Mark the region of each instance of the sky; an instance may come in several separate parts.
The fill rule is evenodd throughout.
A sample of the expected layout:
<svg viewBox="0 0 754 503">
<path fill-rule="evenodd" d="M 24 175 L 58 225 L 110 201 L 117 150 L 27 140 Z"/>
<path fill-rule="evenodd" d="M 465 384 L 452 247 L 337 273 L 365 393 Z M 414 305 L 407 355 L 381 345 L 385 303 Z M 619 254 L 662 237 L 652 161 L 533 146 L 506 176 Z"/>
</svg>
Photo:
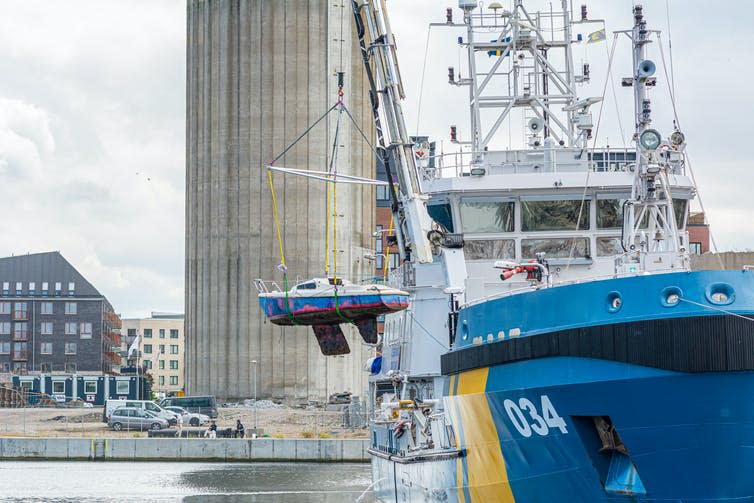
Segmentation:
<svg viewBox="0 0 754 503">
<path fill-rule="evenodd" d="M 185 43 L 185 0 L 45 0 L 3 0 L 0 4 L 0 194 L 5 218 L 0 219 L 0 256 L 58 250 L 98 288 L 125 317 L 144 316 L 153 311 L 184 311 Z M 754 113 L 754 94 L 747 90 L 754 68 L 754 51 L 748 50 L 750 25 L 754 17 L 754 1 L 728 1 L 722 10 L 703 0 L 645 0 L 643 5 L 651 27 L 667 32 L 669 11 L 678 113 L 701 194 L 719 250 L 754 250 L 754 227 L 742 226 L 752 215 L 750 188 L 754 185 L 754 170 L 748 157 Z M 468 123 L 465 90 L 447 85 L 447 66 L 462 68 L 453 29 L 432 29 L 426 68 L 427 23 L 445 21 L 445 7 L 457 5 L 454 0 L 388 0 L 407 97 L 405 108 L 409 131 L 447 139 L 449 124 L 457 124 L 462 135 Z M 602 95 L 613 30 L 631 27 L 631 0 L 587 1 L 591 19 L 607 18 L 608 41 L 575 49 L 576 63 L 589 62 L 593 81 L 578 92 L 582 97 Z M 622 144 L 618 115 L 625 131 L 630 129 L 631 92 L 608 84 L 599 143 Z M 658 71 L 658 90 L 653 95 L 654 126 L 667 135 L 672 129 L 672 116 L 664 86 L 664 76 Z M 612 65 L 615 82 L 632 73 L 627 45 L 620 42 Z M 650 57 L 660 64 L 659 52 L 651 46 Z M 538 0 L 547 10 L 552 1 Z"/>
</svg>

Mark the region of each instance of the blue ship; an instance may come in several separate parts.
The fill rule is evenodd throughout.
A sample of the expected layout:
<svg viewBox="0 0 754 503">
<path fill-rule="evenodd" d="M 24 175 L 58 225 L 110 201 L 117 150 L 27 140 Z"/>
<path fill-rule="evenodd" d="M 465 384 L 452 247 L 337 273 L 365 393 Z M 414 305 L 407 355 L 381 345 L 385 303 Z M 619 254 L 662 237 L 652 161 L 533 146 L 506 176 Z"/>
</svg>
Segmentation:
<svg viewBox="0 0 754 503">
<path fill-rule="evenodd" d="M 364 342 L 375 345 L 375 357 L 364 366 L 369 372 L 370 448 L 374 495 L 384 502 L 574 502 L 737 503 L 754 501 L 754 404 L 754 271 L 692 271 L 690 250 L 699 246 L 687 225 L 698 188 L 693 180 L 671 87 L 663 98 L 660 75 L 669 74 L 658 31 L 650 29 L 642 5 L 632 7 L 633 28 L 609 34 L 603 21 L 591 19 L 586 5 L 575 19 L 567 3 L 514 0 L 510 11 L 499 2 L 458 1 L 459 11 L 448 7 L 436 28 L 448 27 L 467 61 L 462 70 L 447 66 L 449 85 L 469 91 L 469 129 L 450 126 L 450 153 L 426 137 L 408 137 L 402 109 L 403 89 L 390 20 L 383 0 L 352 0 L 356 33 L 370 90 L 378 141 L 376 152 L 386 173 L 395 228 L 394 244 L 403 262 L 390 276 L 390 284 L 411 301 L 384 315 L 384 327 L 370 326 Z M 612 92 L 631 92 L 635 135 L 626 147 L 596 146 L 608 83 L 591 86 L 590 51 L 603 55 L 610 38 L 608 69 L 613 67 L 617 39 L 631 41 L 631 71 Z M 322 345 L 334 335 L 314 329 L 325 354 L 343 354 L 343 347 Z M 672 117 L 656 120 L 651 109 L 660 98 L 674 111 Z M 575 65 L 574 50 L 580 44 L 581 63 Z M 276 309 L 280 321 L 290 306 Z M 440 65 L 447 55 L 434 55 Z"/>
</svg>

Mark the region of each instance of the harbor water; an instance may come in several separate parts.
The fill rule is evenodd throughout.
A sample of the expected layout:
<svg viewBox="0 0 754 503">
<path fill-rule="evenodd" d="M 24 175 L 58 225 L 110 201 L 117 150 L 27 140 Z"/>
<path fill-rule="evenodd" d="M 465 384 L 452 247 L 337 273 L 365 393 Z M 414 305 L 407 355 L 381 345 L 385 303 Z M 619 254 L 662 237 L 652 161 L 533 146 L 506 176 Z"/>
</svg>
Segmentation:
<svg viewBox="0 0 754 503">
<path fill-rule="evenodd" d="M 0 502 L 90 503 L 135 501 L 151 503 L 185 502 L 234 503 L 307 502 L 352 503 L 356 501 L 374 502 L 371 492 L 365 491 L 371 483 L 370 464 L 276 463 L 213 463 L 140 462 L 28 462 L 0 462 Z"/>
</svg>

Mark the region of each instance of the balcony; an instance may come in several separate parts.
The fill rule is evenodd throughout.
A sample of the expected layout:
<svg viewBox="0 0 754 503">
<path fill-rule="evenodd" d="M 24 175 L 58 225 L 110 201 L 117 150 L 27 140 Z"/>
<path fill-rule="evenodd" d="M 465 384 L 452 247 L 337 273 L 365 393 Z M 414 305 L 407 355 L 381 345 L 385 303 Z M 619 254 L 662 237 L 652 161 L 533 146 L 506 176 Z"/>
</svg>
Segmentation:
<svg viewBox="0 0 754 503">
<path fill-rule="evenodd" d="M 111 363 L 116 365 L 120 365 L 122 361 L 122 358 L 117 352 L 107 351 L 105 352 L 104 353 L 104 358 L 106 362 Z"/>
<path fill-rule="evenodd" d="M 110 331 L 104 331 L 103 334 L 103 338 L 105 342 L 111 344 L 111 345 L 120 347 L 122 343 L 120 334 Z"/>
<path fill-rule="evenodd" d="M 110 325 L 112 329 L 118 329 L 122 328 L 122 322 L 118 314 L 113 312 L 104 312 L 103 318 L 106 324 Z"/>
</svg>

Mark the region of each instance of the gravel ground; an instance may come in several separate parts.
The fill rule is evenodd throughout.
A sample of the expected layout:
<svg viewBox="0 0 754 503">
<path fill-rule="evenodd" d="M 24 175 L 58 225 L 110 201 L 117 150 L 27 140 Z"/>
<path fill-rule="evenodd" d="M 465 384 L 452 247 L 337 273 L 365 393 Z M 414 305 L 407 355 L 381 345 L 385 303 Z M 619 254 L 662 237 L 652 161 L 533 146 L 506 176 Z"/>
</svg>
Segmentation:
<svg viewBox="0 0 754 503">
<path fill-rule="evenodd" d="M 65 437 L 147 437 L 147 432 L 126 431 L 118 432 L 110 430 L 102 420 L 102 407 L 88 409 L 82 408 L 74 409 L 36 408 L 16 409 L 0 408 L 0 436 Z M 261 408 L 256 410 L 258 427 L 271 436 L 281 438 L 368 438 L 367 429 L 350 430 L 342 428 L 343 412 L 329 412 L 322 409 L 302 409 L 283 407 L 281 408 Z M 218 428 L 235 428 L 236 419 L 240 419 L 247 429 L 254 428 L 254 415 L 255 409 L 247 407 L 219 408 Z"/>
</svg>

